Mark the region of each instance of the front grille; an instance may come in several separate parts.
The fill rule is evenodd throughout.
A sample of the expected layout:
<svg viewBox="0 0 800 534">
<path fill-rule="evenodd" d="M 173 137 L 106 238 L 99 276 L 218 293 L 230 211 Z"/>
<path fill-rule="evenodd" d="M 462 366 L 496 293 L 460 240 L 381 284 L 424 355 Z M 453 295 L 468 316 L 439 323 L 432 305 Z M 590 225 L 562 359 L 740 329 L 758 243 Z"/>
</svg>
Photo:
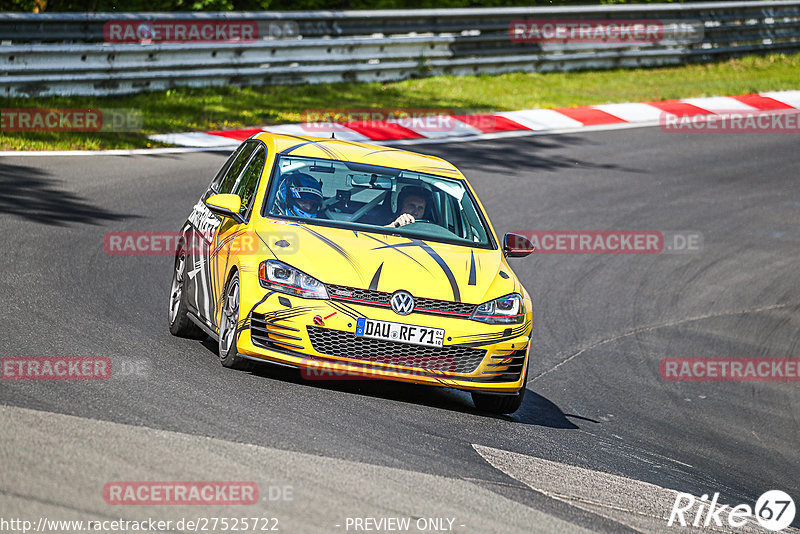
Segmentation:
<svg viewBox="0 0 800 534">
<path fill-rule="evenodd" d="M 385 306 L 390 306 L 391 293 L 381 292 L 376 290 L 362 289 L 338 285 L 328 284 L 327 287 L 330 298 L 336 300 L 353 300 L 364 301 L 363 304 L 369 304 Z"/>
<path fill-rule="evenodd" d="M 331 299 L 384 308 L 390 307 L 391 293 L 374 290 L 356 288 L 338 285 L 328 284 L 327 289 Z M 427 298 L 414 297 L 415 303 L 414 313 L 434 315 L 441 315 L 466 318 L 472 315 L 476 308 L 476 304 L 471 304 Z"/>
<path fill-rule="evenodd" d="M 251 313 L 250 320 L 250 328 L 251 340 L 254 345 L 269 349 L 277 350 L 289 348 L 294 349 L 304 349 L 298 342 L 303 340 L 298 335 L 300 331 L 298 329 L 285 326 L 273 321 L 268 321 L 263 314 Z"/>
<path fill-rule="evenodd" d="M 355 336 L 353 333 L 314 326 L 306 326 L 313 349 L 322 354 L 333 356 L 396 366 L 401 366 L 452 373 L 470 374 L 476 370 L 486 355 L 486 351 L 457 345 L 447 345 L 441 348 L 423 346 L 372 339 Z"/>
</svg>

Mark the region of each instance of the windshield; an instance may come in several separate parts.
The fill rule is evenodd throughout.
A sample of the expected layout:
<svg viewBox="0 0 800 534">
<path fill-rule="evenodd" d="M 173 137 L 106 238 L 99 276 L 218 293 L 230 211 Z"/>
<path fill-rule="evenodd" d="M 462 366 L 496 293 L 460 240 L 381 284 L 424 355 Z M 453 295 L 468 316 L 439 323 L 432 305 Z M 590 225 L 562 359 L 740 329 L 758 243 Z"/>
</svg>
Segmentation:
<svg viewBox="0 0 800 534">
<path fill-rule="evenodd" d="M 262 215 L 298 219 L 308 223 L 396 234 L 436 241 L 488 248 L 494 248 L 488 229 L 467 188 L 461 181 L 417 172 L 357 163 L 302 157 L 280 156 L 277 160 L 264 209 Z"/>
</svg>

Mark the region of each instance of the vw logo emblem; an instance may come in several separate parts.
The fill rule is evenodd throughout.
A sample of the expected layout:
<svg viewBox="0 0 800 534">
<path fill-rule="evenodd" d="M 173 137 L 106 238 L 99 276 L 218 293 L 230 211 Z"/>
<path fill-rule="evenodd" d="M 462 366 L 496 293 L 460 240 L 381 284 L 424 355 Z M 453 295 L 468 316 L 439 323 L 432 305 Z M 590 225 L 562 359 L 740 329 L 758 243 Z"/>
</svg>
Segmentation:
<svg viewBox="0 0 800 534">
<path fill-rule="evenodd" d="M 400 315 L 409 315 L 413 310 L 415 305 L 414 300 L 411 294 L 405 291 L 396 291 L 391 298 L 391 306 L 394 312 Z"/>
</svg>

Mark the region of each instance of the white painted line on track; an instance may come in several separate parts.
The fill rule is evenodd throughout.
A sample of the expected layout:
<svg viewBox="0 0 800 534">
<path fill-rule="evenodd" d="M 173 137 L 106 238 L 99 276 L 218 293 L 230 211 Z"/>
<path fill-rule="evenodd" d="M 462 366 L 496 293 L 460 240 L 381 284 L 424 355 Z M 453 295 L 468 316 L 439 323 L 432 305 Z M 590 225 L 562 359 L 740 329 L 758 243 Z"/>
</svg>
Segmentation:
<svg viewBox="0 0 800 534">
<path fill-rule="evenodd" d="M 712 521 L 710 526 L 702 525 L 698 528 L 691 526 L 701 506 L 699 496 L 694 506 L 683 514 L 689 525 L 684 527 L 667 525 L 673 506 L 680 491 L 625 477 L 499 449 L 473 444 L 473 448 L 492 466 L 540 493 L 578 508 L 594 513 L 638 531 L 648 533 L 679 532 L 694 531 L 750 534 L 768 532 L 751 516 L 743 527 L 733 528 L 728 524 L 726 512 L 730 512 L 731 507 L 743 503 L 733 502 L 720 495 L 720 504 L 730 505 L 720 516 L 722 527 L 718 526 Z M 781 531 L 788 534 L 800 532 L 794 528 Z M 708 488 L 709 495 L 719 490 Z M 701 523 L 707 518 L 702 514 Z M 745 503 L 752 507 L 755 503 Z"/>
<path fill-rule="evenodd" d="M 280 531 L 295 533 L 343 532 L 346 517 L 454 518 L 452 532 L 464 534 L 495 532 L 526 533 L 536 524 L 536 531 L 546 534 L 576 533 L 591 534 L 576 525 L 525 505 L 457 476 L 445 476 L 252 444 L 74 416 L 0 405 L 0 425 L 3 429 L 3 513 L 5 517 L 44 517 L 68 520 L 98 520 L 118 518 L 137 521 L 147 517 L 173 521 L 192 516 L 243 517 L 278 517 Z M 250 506 L 220 505 L 210 506 L 144 504 L 132 506 L 109 506 L 104 499 L 104 485 L 112 481 L 237 481 L 257 483 L 261 499 Z M 291 486 L 292 499 L 269 499 L 269 488 Z"/>
</svg>

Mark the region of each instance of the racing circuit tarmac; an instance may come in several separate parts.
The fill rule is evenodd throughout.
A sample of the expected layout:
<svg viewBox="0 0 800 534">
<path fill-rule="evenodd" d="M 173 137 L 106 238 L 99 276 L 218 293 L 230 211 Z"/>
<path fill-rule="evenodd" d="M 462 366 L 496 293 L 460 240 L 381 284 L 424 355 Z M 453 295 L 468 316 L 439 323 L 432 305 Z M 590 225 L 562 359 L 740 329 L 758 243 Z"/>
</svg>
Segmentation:
<svg viewBox="0 0 800 534">
<path fill-rule="evenodd" d="M 529 389 L 521 410 L 506 418 L 477 414 L 467 393 L 384 382 L 304 382 L 294 370 L 264 366 L 251 373 L 225 369 L 218 363 L 214 344 L 171 337 L 166 324 L 172 258 L 164 255 L 112 256 L 104 253 L 103 236 L 108 231 L 176 231 L 226 157 L 221 153 L 78 157 L 3 157 L 0 162 L 1 299 L 4 305 L 0 356 L 108 356 L 120 371 L 104 381 L 0 381 L 0 508 L 3 518 L 94 519 L 260 516 L 278 518 L 281 532 L 355 532 L 352 518 L 450 518 L 437 524 L 461 532 L 700 532 L 708 529 L 666 526 L 676 493 L 719 494 L 720 503 L 752 505 L 765 490 L 782 489 L 800 503 L 800 382 L 678 382 L 661 380 L 658 362 L 667 357 L 800 357 L 800 153 L 796 134 L 667 134 L 655 127 L 624 130 L 411 147 L 453 161 L 471 181 L 499 233 L 516 230 L 644 230 L 701 232 L 703 249 L 687 254 L 539 254 L 509 261 L 535 300 L 535 323 Z M 114 506 L 105 503 L 102 490 L 108 481 L 239 480 L 258 482 L 263 499 L 253 506 Z M 267 488 L 291 486 L 291 498 L 269 500 Z M 766 532 L 753 520 L 745 528 L 716 527 L 716 532 Z"/>
</svg>

